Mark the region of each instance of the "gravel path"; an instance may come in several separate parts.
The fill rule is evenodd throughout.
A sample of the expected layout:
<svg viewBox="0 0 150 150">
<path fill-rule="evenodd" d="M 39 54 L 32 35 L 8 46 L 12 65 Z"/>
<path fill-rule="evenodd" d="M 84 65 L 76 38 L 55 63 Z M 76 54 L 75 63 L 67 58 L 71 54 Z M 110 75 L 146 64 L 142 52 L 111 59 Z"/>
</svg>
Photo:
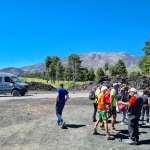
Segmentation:
<svg viewBox="0 0 150 150">
<path fill-rule="evenodd" d="M 137 146 L 132 146 L 124 143 L 124 140 L 128 138 L 127 125 L 123 125 L 119 124 L 121 116 L 119 112 L 118 114 L 116 127 L 120 133 L 116 134 L 111 134 L 115 136 L 115 139 L 107 141 L 105 137 L 105 132 L 99 128 L 98 129 L 99 135 L 92 135 L 93 128 L 92 115 L 93 107 L 91 102 L 85 97 L 87 94 L 77 97 L 77 95 L 72 93 L 70 100 L 67 103 L 64 109 L 63 113 L 63 117 L 67 125 L 67 129 L 61 129 L 60 126 L 56 125 L 56 119 L 54 105 L 54 100 L 55 94 L 50 96 L 50 94 L 45 97 L 40 98 L 35 96 L 37 98 L 32 98 L 28 95 L 24 97 L 15 98 L 11 99 L 13 97 L 9 97 L 6 100 L 5 97 L 0 97 L 0 150 L 96 150 L 100 149 L 115 150 L 135 150 L 140 149 L 149 150 L 150 140 L 150 128 L 146 126 L 140 127 L 140 139 L 141 143 Z M 109 129 L 111 126 L 109 123 Z"/>
</svg>

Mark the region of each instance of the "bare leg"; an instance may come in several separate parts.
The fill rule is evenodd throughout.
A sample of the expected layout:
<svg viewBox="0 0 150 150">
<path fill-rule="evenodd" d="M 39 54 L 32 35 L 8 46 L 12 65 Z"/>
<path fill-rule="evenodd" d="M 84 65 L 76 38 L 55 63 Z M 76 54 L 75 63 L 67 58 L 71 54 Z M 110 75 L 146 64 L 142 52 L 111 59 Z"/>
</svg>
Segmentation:
<svg viewBox="0 0 150 150">
<path fill-rule="evenodd" d="M 106 133 L 108 133 L 108 127 L 107 120 L 103 120 Z"/>
<path fill-rule="evenodd" d="M 101 120 L 102 119 L 98 118 L 94 125 L 94 129 L 96 129 L 98 125 Z"/>
<path fill-rule="evenodd" d="M 113 116 L 112 118 L 111 125 L 112 123 L 112 127 L 114 127 L 116 121 L 116 117 Z"/>
</svg>

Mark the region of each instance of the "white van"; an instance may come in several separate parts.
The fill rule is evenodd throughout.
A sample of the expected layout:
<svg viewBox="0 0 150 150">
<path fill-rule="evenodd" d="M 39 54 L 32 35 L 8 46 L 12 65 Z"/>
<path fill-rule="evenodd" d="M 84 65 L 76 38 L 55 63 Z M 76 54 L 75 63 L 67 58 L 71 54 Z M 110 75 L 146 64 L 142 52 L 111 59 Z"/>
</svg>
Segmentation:
<svg viewBox="0 0 150 150">
<path fill-rule="evenodd" d="M 10 93 L 14 96 L 24 96 L 28 91 L 28 84 L 22 82 L 18 77 L 18 76 L 15 75 L 10 73 L 0 73 L 0 94 L 3 94 Z"/>
</svg>

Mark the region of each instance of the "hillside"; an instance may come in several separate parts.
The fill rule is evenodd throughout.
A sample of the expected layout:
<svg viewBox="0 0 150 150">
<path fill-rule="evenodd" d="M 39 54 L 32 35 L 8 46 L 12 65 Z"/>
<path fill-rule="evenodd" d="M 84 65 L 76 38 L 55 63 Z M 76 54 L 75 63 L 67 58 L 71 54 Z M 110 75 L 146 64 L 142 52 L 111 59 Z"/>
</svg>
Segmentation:
<svg viewBox="0 0 150 150">
<path fill-rule="evenodd" d="M 79 54 L 80 58 L 82 61 L 82 66 L 85 67 L 89 68 L 91 67 L 95 70 L 99 67 L 103 67 L 105 63 L 108 63 L 109 66 L 115 65 L 119 59 L 124 61 L 125 64 L 128 70 L 133 70 L 138 68 L 138 64 L 141 57 L 139 56 L 132 55 L 124 52 L 117 53 L 107 52 L 108 53 L 102 52 L 89 52 L 91 53 Z M 1 69 L 0 72 L 9 72 L 17 74 L 22 74 L 27 73 L 25 74 L 36 72 L 41 72 L 45 71 L 45 62 L 43 62 L 29 66 L 25 66 L 20 68 L 13 68 L 13 67 Z M 67 62 L 67 58 L 62 58 L 61 60 L 63 65 L 66 66 Z"/>
</svg>

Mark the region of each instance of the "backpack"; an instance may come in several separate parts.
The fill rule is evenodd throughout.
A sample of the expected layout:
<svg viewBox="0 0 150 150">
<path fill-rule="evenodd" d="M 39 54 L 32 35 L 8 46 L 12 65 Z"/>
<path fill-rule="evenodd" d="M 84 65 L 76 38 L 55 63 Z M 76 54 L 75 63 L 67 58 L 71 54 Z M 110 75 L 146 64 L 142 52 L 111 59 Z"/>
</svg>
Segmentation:
<svg viewBox="0 0 150 150">
<path fill-rule="evenodd" d="M 96 89 L 92 88 L 94 89 L 91 89 L 90 93 L 89 91 L 89 100 L 95 100 L 96 98 L 95 93 Z"/>
</svg>

